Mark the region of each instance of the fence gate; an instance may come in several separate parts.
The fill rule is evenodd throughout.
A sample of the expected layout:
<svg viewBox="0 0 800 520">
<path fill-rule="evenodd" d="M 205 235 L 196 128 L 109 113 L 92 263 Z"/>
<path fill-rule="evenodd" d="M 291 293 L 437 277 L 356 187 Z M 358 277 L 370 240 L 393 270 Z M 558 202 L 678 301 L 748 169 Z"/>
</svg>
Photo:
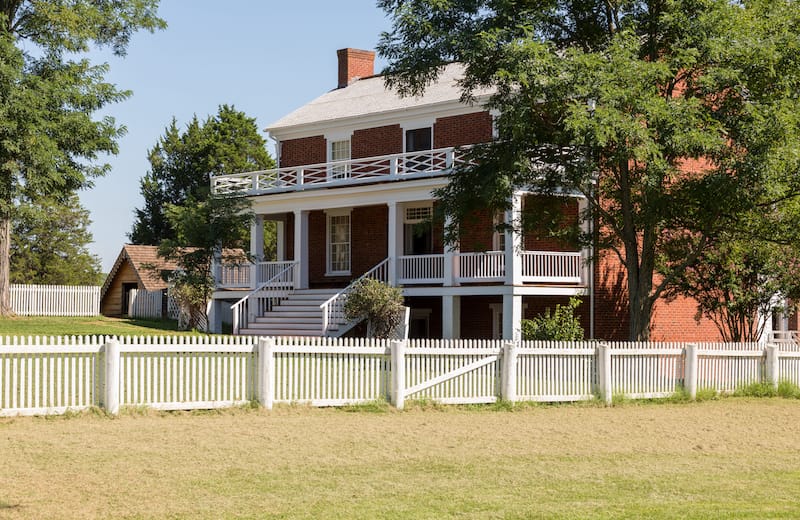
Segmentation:
<svg viewBox="0 0 800 520">
<path fill-rule="evenodd" d="M 438 347 L 425 347 L 424 343 L 410 340 L 402 360 L 405 374 L 402 392 L 403 399 L 420 400 L 433 400 L 445 404 L 493 403 L 497 401 L 497 397 L 500 393 L 501 377 L 501 349 L 489 347 L 488 342 L 459 340 L 457 347 L 440 342 Z"/>
</svg>

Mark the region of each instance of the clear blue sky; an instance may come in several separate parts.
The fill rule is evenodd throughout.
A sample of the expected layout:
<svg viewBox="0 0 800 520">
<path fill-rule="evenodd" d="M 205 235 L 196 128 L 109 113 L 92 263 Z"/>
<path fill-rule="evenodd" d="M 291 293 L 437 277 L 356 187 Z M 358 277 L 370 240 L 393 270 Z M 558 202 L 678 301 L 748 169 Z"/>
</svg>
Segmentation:
<svg viewBox="0 0 800 520">
<path fill-rule="evenodd" d="M 110 115 L 127 128 L 127 135 L 119 141 L 119 154 L 108 159 L 113 169 L 106 177 L 96 180 L 94 188 L 81 192 L 81 201 L 91 213 L 94 242 L 89 249 L 101 258 L 104 272 L 110 270 L 132 226 L 134 208 L 142 206 L 138 180 L 148 171 L 147 150 L 153 147 L 174 115 L 183 126 L 196 114 L 201 119 L 216 112 L 219 104 L 231 104 L 255 119 L 260 129 L 336 86 L 337 76 L 336 50 L 345 47 L 374 49 L 381 32 L 389 28 L 389 22 L 373 0 L 294 0 L 289 2 L 273 0 L 162 0 L 160 13 L 170 27 L 155 34 L 140 33 L 135 36 L 124 59 L 118 59 L 108 54 L 98 54 L 94 57 L 111 65 L 107 79 L 121 88 L 133 90 L 132 98 L 108 107 L 97 116 Z M 379 70 L 386 64 L 378 58 L 375 70 Z"/>
</svg>

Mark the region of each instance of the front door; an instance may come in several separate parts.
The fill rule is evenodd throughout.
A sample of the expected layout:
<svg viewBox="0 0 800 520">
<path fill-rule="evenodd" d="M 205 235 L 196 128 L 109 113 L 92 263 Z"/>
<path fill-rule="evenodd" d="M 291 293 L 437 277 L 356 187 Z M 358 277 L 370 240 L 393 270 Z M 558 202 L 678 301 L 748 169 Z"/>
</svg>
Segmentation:
<svg viewBox="0 0 800 520">
<path fill-rule="evenodd" d="M 132 290 L 136 290 L 138 287 L 138 283 L 122 283 L 122 288 L 121 315 L 128 316 L 130 311 L 129 306 L 130 298 L 130 294 Z"/>
</svg>

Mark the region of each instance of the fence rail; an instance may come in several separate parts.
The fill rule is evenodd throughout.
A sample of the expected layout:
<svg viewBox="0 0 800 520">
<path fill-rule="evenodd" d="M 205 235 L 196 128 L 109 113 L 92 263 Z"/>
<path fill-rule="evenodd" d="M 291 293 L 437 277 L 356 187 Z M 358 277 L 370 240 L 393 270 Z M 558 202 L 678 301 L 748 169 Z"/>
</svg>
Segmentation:
<svg viewBox="0 0 800 520">
<path fill-rule="evenodd" d="M 305 403 L 315 406 L 332 406 L 386 399 L 401 409 L 406 399 L 424 399 L 447 403 L 490 403 L 502 398 L 509 401 L 573 401 L 597 398 L 610 402 L 614 394 L 643 399 L 664 396 L 683 389 L 693 396 L 702 388 L 728 393 L 753 382 L 777 384 L 781 380 L 800 385 L 800 352 L 782 349 L 778 345 L 736 344 L 665 344 L 577 342 L 508 342 L 489 340 L 415 340 L 401 341 L 324 338 L 180 337 L 140 337 L 0 338 L 0 415 L 58 414 L 99 405 L 115 414 L 121 406 L 145 406 L 160 409 L 222 408 L 257 400 L 269 409 L 275 403 Z"/>
<path fill-rule="evenodd" d="M 10 288 L 11 306 L 15 313 L 22 316 L 96 316 L 100 314 L 100 286 L 31 285 L 11 284 Z"/>
</svg>

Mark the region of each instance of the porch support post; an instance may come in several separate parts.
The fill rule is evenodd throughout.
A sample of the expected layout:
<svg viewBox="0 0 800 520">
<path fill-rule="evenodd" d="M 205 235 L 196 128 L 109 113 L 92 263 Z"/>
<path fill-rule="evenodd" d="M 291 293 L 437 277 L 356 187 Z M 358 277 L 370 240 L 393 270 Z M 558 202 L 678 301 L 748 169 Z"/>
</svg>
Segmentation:
<svg viewBox="0 0 800 520">
<path fill-rule="evenodd" d="M 294 260 L 300 262 L 295 273 L 294 284 L 295 289 L 308 289 L 308 220 L 309 212 L 301 210 L 294 210 L 294 224 L 295 228 L 294 237 Z"/>
<path fill-rule="evenodd" d="M 460 296 L 450 295 L 444 295 L 442 298 L 442 339 L 460 339 L 460 326 L 461 322 L 460 315 Z"/>
<path fill-rule="evenodd" d="M 506 340 L 517 341 L 521 339 L 522 301 L 522 295 L 510 294 L 503 294 L 503 311 L 502 315 L 503 323 L 502 339 Z"/>
<path fill-rule="evenodd" d="M 505 274 L 506 278 L 505 285 L 522 285 L 522 271 L 521 256 L 522 246 L 521 214 L 522 196 L 520 193 L 515 193 L 511 199 L 511 208 L 505 214 L 505 223 L 512 227 L 506 231 L 505 250 Z M 504 339 L 512 339 L 505 336 L 505 325 L 504 328 Z M 504 316 L 509 316 L 506 312 L 504 307 Z"/>
<path fill-rule="evenodd" d="M 212 299 L 209 306 L 211 308 L 208 316 L 209 332 L 217 334 L 222 333 L 222 307 L 223 303 L 222 300 L 216 299 Z"/>
<path fill-rule="evenodd" d="M 390 286 L 397 286 L 399 262 L 398 256 L 402 250 L 402 228 L 402 220 L 397 202 L 391 201 L 387 203 L 388 208 L 387 239 L 388 275 L 388 282 Z"/>
<path fill-rule="evenodd" d="M 263 261 L 264 255 L 264 219 L 263 215 L 255 215 L 251 224 L 250 241 L 250 253 L 252 260 L 250 278 L 250 286 L 254 290 L 262 280 L 258 280 L 258 262 Z"/>
<path fill-rule="evenodd" d="M 444 253 L 443 264 L 443 275 L 444 277 L 443 286 L 455 286 L 459 285 L 457 281 L 459 274 L 458 258 L 459 248 L 445 243 L 443 253 Z M 444 226 L 446 228 L 452 225 L 453 220 L 451 216 L 446 216 Z"/>
<path fill-rule="evenodd" d="M 285 220 L 281 219 L 276 221 L 276 260 L 281 262 L 286 261 L 286 250 L 285 245 L 286 235 L 285 224 Z"/>
<path fill-rule="evenodd" d="M 594 303 L 595 299 L 594 274 L 594 248 L 590 246 L 581 249 L 581 275 L 582 283 L 587 287 L 589 303 L 589 339 L 594 339 L 595 335 L 595 307 Z M 593 229 L 591 218 L 580 218 L 588 213 L 587 212 L 589 202 L 585 197 L 578 200 L 578 211 L 582 233 L 587 234 L 592 233 Z"/>
</svg>

